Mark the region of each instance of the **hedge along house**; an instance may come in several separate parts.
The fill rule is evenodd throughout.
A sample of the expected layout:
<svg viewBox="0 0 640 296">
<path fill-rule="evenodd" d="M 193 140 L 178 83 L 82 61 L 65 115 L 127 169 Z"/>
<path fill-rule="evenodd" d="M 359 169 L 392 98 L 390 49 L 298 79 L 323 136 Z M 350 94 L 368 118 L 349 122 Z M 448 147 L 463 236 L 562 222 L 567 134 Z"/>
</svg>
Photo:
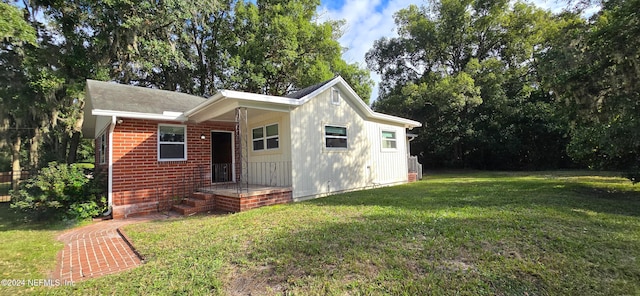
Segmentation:
<svg viewBox="0 0 640 296">
<path fill-rule="evenodd" d="M 415 172 L 409 172 L 409 142 L 405 129 L 422 126 L 419 122 L 372 111 L 340 76 L 283 97 L 222 90 L 208 99 L 176 92 L 88 80 L 83 136 L 96 139 L 96 167 L 108 174 L 108 200 L 114 219 L 173 209 L 183 214 L 212 210 L 241 211 L 261 206 L 301 200 L 347 191 L 404 183 L 415 179 Z"/>
</svg>

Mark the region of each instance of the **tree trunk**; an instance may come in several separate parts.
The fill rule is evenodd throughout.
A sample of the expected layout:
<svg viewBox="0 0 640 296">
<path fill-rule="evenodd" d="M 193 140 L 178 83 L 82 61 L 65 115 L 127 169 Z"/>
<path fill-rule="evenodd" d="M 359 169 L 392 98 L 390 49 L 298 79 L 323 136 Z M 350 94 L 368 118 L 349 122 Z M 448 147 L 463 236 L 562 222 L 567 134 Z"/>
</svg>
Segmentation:
<svg viewBox="0 0 640 296">
<path fill-rule="evenodd" d="M 39 153 L 39 149 L 41 142 L 42 136 L 42 132 L 41 128 L 37 127 L 36 129 L 35 127 L 34 135 L 31 139 L 30 143 L 29 158 L 29 164 L 32 169 L 36 169 L 39 168 L 39 160 L 40 156 Z"/>
<path fill-rule="evenodd" d="M 67 163 L 70 164 L 75 163 L 77 158 L 77 152 L 81 138 L 80 136 L 80 132 L 76 131 L 74 131 L 70 141 L 68 153 L 67 158 Z"/>
<path fill-rule="evenodd" d="M 17 135 L 12 147 L 12 189 L 17 191 L 21 175 L 20 155 L 21 141 L 21 137 Z"/>
</svg>

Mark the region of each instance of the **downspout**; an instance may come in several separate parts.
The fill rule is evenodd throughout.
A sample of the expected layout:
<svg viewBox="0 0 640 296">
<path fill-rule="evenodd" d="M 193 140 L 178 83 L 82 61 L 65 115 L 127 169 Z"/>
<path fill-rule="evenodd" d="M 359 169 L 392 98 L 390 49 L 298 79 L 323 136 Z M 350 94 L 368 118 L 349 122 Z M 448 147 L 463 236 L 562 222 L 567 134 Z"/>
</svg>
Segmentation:
<svg viewBox="0 0 640 296">
<path fill-rule="evenodd" d="M 112 116 L 111 124 L 109 125 L 108 140 L 108 186 L 107 190 L 108 196 L 107 206 L 108 206 L 107 212 L 103 213 L 103 216 L 107 216 L 111 215 L 112 211 L 113 203 L 113 194 L 112 190 L 113 186 L 113 133 L 117 120 L 116 116 Z"/>
</svg>

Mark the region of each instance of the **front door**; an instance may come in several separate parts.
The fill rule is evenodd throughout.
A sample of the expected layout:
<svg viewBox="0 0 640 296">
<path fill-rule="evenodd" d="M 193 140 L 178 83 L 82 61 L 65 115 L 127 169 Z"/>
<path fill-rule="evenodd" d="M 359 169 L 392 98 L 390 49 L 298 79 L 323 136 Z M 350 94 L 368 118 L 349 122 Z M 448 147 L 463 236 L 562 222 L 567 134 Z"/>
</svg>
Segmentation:
<svg viewBox="0 0 640 296">
<path fill-rule="evenodd" d="M 212 183 L 233 181 L 233 149 L 232 132 L 211 132 L 211 144 L 212 176 Z"/>
</svg>

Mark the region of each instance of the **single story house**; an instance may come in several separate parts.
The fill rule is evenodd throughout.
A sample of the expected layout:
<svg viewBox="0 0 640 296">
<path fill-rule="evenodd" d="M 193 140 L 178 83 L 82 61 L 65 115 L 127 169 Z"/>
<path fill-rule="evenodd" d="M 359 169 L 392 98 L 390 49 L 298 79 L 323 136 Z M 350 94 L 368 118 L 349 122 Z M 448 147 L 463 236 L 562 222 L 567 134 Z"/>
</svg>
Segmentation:
<svg viewBox="0 0 640 296">
<path fill-rule="evenodd" d="M 416 172 L 409 172 L 409 141 L 406 130 L 421 126 L 420 122 L 375 112 L 363 102 L 342 77 L 338 77 L 284 96 L 271 96 L 237 91 L 223 90 L 208 98 L 169 91 L 91 80 L 87 80 L 83 135 L 96 141 L 96 168 L 106 173 L 110 211 L 115 219 L 173 209 L 184 214 L 213 210 L 240 211 L 266 205 L 297 201 L 347 191 L 405 183 L 416 178 Z"/>
</svg>

